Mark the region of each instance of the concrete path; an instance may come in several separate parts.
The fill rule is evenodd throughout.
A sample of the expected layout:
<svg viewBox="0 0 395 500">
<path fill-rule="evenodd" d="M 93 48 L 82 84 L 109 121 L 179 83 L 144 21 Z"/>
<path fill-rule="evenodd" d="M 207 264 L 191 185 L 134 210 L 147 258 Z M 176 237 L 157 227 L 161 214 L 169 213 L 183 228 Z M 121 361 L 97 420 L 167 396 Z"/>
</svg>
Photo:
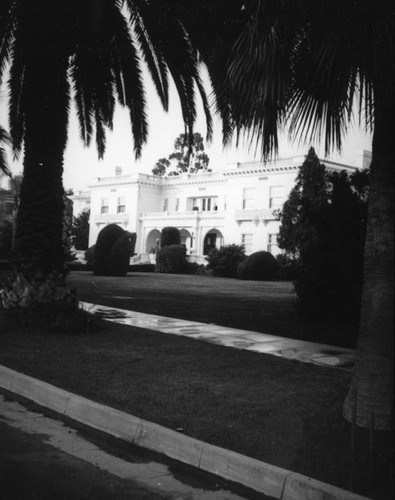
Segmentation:
<svg viewBox="0 0 395 500">
<path fill-rule="evenodd" d="M 355 350 L 281 337 L 249 331 L 224 327 L 217 325 L 172 318 L 94 304 L 86 302 L 80 302 L 85 309 L 98 314 L 106 320 L 170 334 L 184 336 L 229 347 L 263 353 L 323 366 L 332 367 L 349 371 L 353 368 L 355 357 Z"/>
</svg>

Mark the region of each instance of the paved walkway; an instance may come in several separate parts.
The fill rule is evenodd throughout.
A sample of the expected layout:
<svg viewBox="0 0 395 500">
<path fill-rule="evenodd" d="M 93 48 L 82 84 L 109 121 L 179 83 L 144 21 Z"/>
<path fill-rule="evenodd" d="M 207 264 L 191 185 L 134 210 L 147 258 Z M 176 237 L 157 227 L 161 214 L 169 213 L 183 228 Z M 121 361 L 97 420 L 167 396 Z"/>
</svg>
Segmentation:
<svg viewBox="0 0 395 500">
<path fill-rule="evenodd" d="M 354 365 L 355 351 L 350 349 L 281 337 L 244 330 L 229 328 L 216 325 L 166 317 L 82 302 L 83 307 L 87 310 L 100 314 L 104 319 L 127 325 L 139 327 L 170 334 L 184 336 L 229 347 L 263 353 L 323 366 L 327 366 L 350 371 Z"/>
</svg>

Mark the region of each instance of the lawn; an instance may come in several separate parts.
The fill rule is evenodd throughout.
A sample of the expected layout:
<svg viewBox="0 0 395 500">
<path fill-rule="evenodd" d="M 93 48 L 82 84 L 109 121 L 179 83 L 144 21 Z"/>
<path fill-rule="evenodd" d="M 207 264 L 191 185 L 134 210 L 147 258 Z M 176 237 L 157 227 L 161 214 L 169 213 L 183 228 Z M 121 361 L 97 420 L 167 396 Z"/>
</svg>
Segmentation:
<svg viewBox="0 0 395 500">
<path fill-rule="evenodd" d="M 303 321 L 298 317 L 295 306 L 296 297 L 292 283 L 285 281 L 263 282 L 189 275 L 172 275 L 153 273 L 129 273 L 125 278 L 98 277 L 89 272 L 72 272 L 68 279 L 69 286 L 77 288 L 79 299 L 100 304 L 195 321 L 218 324 L 222 326 L 237 328 L 281 336 L 313 341 L 333 345 L 356 348 L 357 326 L 343 326 L 321 322 Z"/>
<path fill-rule="evenodd" d="M 4 331 L 0 336 L 0 363 L 76 393 L 194 437 L 321 480 L 345 488 L 350 484 L 350 449 L 351 427 L 340 415 L 351 375 L 343 371 L 246 351 L 242 351 L 161 333 L 104 322 L 102 330 L 96 333 L 77 335 L 49 335 Z M 68 283 L 79 286 L 81 299 L 93 300 L 93 288 L 100 303 L 134 308 L 138 310 L 176 316 L 173 311 L 184 310 L 185 314 L 179 317 L 211 321 L 215 318 L 215 303 L 223 314 L 221 321 L 229 321 L 231 326 L 246 326 L 237 324 L 238 297 L 243 299 L 241 307 L 246 318 L 255 310 L 264 309 L 268 327 L 275 328 L 285 324 L 283 311 L 289 311 L 289 320 L 295 317 L 292 311 L 293 292 L 290 284 L 242 282 L 209 278 L 135 274 L 121 279 L 101 278 L 75 273 L 70 276 Z M 389 482 L 389 460 L 392 442 L 388 433 L 375 432 L 374 440 L 373 470 L 370 466 L 369 431 L 357 431 L 355 456 L 355 487 L 358 492 L 376 498 L 392 498 Z M 370 485 L 373 472 L 375 487 Z M 106 296 L 117 293 L 112 299 Z"/>
</svg>

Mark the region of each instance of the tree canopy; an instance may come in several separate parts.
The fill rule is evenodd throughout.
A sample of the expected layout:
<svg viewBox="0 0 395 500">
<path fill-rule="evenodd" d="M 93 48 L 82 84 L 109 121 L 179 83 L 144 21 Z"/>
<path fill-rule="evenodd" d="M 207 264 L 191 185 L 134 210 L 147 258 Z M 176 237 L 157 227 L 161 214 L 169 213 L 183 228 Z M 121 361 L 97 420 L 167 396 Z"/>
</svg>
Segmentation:
<svg viewBox="0 0 395 500">
<path fill-rule="evenodd" d="M 209 162 L 209 158 L 204 149 L 204 140 L 202 136 L 199 132 L 195 132 L 191 138 L 186 134 L 180 134 L 176 139 L 174 145 L 174 152 L 170 154 L 167 158 L 160 158 L 151 172 L 156 176 L 160 176 L 167 175 L 172 176 L 187 172 L 192 173 L 196 173 L 200 170 L 207 170 Z"/>
<path fill-rule="evenodd" d="M 306 317 L 347 324 L 358 320 L 361 299 L 363 256 L 366 228 L 368 189 L 368 171 L 359 171 L 349 174 L 344 170 L 339 172 L 327 170 L 311 148 L 298 174 L 295 185 L 279 214 L 281 224 L 277 243 L 285 252 L 286 256 L 294 260 L 296 265 L 296 275 L 295 286 L 298 297 L 297 307 L 300 313 Z"/>
</svg>

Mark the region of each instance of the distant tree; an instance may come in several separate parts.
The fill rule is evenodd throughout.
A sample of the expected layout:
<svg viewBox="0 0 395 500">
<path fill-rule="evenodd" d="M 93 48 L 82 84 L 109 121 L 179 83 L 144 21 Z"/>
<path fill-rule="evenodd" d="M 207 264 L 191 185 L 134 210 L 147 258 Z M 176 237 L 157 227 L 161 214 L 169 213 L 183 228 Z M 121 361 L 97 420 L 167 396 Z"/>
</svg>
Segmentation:
<svg viewBox="0 0 395 500">
<path fill-rule="evenodd" d="M 194 173 L 207 168 L 209 163 L 209 158 L 204 149 L 204 140 L 200 133 L 196 132 L 191 137 L 187 134 L 180 134 L 176 139 L 174 145 L 174 152 L 169 155 L 168 158 L 160 158 L 151 172 L 156 176 L 163 176 L 166 174 L 170 176 L 178 175 L 185 172 Z"/>
<path fill-rule="evenodd" d="M 88 248 L 89 232 L 89 227 L 90 209 L 85 209 L 75 217 L 73 217 L 72 229 L 71 234 L 73 243 L 75 248 L 79 250 L 85 250 Z"/>
<path fill-rule="evenodd" d="M 368 175 L 366 171 L 361 171 L 349 176 L 345 171 L 329 173 L 311 148 L 304 163 L 300 168 L 296 183 L 279 215 L 281 224 L 278 241 L 279 246 L 285 251 L 286 256 L 296 260 L 296 275 L 295 286 L 298 297 L 297 306 L 302 315 L 315 318 L 319 317 L 339 321 L 343 323 L 357 320 L 360 308 L 362 281 L 363 253 L 366 229 L 368 186 Z"/>
</svg>

